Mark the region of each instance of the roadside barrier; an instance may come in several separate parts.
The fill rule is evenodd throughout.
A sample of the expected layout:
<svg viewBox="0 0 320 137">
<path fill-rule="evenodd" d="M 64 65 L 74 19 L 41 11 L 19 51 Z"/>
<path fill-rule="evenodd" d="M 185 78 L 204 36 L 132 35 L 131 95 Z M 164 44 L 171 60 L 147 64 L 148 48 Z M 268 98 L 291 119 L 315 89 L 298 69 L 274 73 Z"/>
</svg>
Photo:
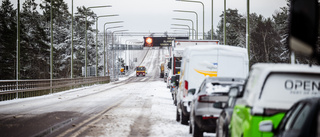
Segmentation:
<svg viewBox="0 0 320 137">
<path fill-rule="evenodd" d="M 0 80 L 0 101 L 9 100 L 20 98 L 32 97 L 37 96 L 45 95 L 59 92 L 75 88 L 97 84 L 109 83 L 110 81 L 110 76 L 102 76 L 100 77 L 75 78 L 55 79 L 52 80 L 48 79 L 25 80 Z"/>
</svg>

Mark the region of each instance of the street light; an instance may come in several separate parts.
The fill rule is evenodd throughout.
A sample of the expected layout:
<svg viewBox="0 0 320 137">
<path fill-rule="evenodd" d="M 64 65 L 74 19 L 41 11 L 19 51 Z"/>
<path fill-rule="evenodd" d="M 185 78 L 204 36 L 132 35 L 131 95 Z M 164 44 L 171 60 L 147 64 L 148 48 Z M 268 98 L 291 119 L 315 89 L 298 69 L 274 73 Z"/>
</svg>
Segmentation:
<svg viewBox="0 0 320 137">
<path fill-rule="evenodd" d="M 113 14 L 111 15 L 102 15 L 97 17 L 96 20 L 96 78 L 98 75 L 98 19 L 101 17 L 107 17 L 120 16 L 117 14 Z"/>
<path fill-rule="evenodd" d="M 189 29 L 190 28 L 171 28 L 169 29 L 180 30 L 187 30 L 188 33 Z M 190 30 L 193 31 L 195 32 L 195 30 Z M 190 38 L 190 33 L 189 36 Z"/>
<path fill-rule="evenodd" d="M 224 38 L 224 45 L 228 45 L 226 43 L 226 0 L 224 0 L 224 26 L 223 24 L 224 28 L 223 26 Z"/>
<path fill-rule="evenodd" d="M 74 47 L 73 42 L 73 24 L 74 20 L 73 13 L 73 0 L 72 1 L 72 7 L 71 5 L 72 9 L 72 19 L 71 26 L 72 30 L 71 39 L 71 80 L 73 77 L 73 45 Z"/>
<path fill-rule="evenodd" d="M 181 26 L 188 27 L 189 31 L 189 38 L 190 36 L 190 30 L 191 30 L 189 25 L 179 24 L 172 24 L 170 25 L 177 26 Z"/>
<path fill-rule="evenodd" d="M 113 31 L 112 34 L 112 45 L 114 45 L 114 33 L 121 32 L 128 31 L 130 30 L 119 30 L 117 31 Z M 114 77 L 112 78 L 115 78 L 115 74 L 114 63 L 114 48 L 113 50 L 113 56 L 112 54 L 113 61 L 112 59 L 113 63 L 112 62 L 113 73 Z"/>
<path fill-rule="evenodd" d="M 178 20 L 187 21 L 191 21 L 192 25 L 192 36 L 194 40 L 194 30 L 193 32 L 194 28 L 194 25 L 193 20 L 189 19 L 177 18 L 173 18 L 173 20 Z"/>
<path fill-rule="evenodd" d="M 111 5 L 107 5 L 105 6 L 95 6 L 86 8 L 89 9 L 87 10 L 86 9 L 85 20 L 85 40 L 86 38 L 85 42 L 86 40 L 85 45 L 85 77 L 87 77 L 87 12 L 88 10 L 94 8 L 98 8 L 109 7 L 113 7 Z"/>
<path fill-rule="evenodd" d="M 170 28 L 173 29 L 174 32 L 173 32 L 173 34 L 178 34 L 178 35 L 182 33 L 182 34 L 185 34 L 186 33 L 188 34 L 188 30 L 184 31 L 185 28 Z M 181 33 L 176 33 L 178 31 L 181 32 Z M 182 30 L 183 29 L 183 30 Z M 182 32 L 183 32 L 183 33 Z"/>
<path fill-rule="evenodd" d="M 198 30 L 199 32 L 198 27 L 198 16 L 197 12 L 193 11 L 177 10 L 172 10 L 175 12 L 181 12 L 194 13 L 196 16 L 196 39 L 198 39 Z"/>
<path fill-rule="evenodd" d="M 170 24 L 174 26 L 178 26 L 189 27 L 187 28 L 170 28 L 173 29 L 185 29 L 189 30 L 189 39 L 190 37 L 190 26 L 189 25 L 177 24 Z"/>
<path fill-rule="evenodd" d="M 16 56 L 16 80 L 19 80 L 20 74 L 19 75 L 20 69 L 20 0 L 18 0 L 17 3 L 17 40 L 16 51 L 17 49 Z M 18 84 L 17 82 L 17 86 L 18 88 Z M 18 99 L 18 94 L 17 97 Z"/>
<path fill-rule="evenodd" d="M 106 73 L 105 67 L 106 69 L 106 65 L 105 62 L 106 64 L 105 58 L 106 60 L 106 56 L 105 52 L 106 54 L 105 47 L 105 46 L 107 42 L 106 37 L 106 33 L 108 32 L 106 32 L 108 29 L 119 28 L 124 26 L 120 26 L 110 27 L 106 29 L 106 27 L 105 29 L 106 24 L 121 23 L 124 21 L 118 21 L 116 22 L 106 22 L 104 25 L 104 77 L 105 75 L 105 71 Z M 107 68 L 108 72 L 108 77 L 109 75 L 109 68 L 107 64 L 108 70 Z M 109 55 L 108 57 L 108 51 L 107 54 L 107 61 L 108 59 Z"/>
<path fill-rule="evenodd" d="M 204 12 L 205 14 L 204 10 L 205 12 L 204 4 L 200 1 L 184 0 L 177 0 L 175 1 L 189 2 L 198 3 L 202 4 L 203 7 L 203 40 L 205 36 L 205 31 L 204 30 L 205 30 L 204 28 L 205 24 L 204 26 L 205 18 Z"/>
<path fill-rule="evenodd" d="M 249 65 L 250 67 L 250 31 L 249 33 L 250 29 L 250 26 L 249 28 L 250 24 L 249 26 L 250 12 L 250 0 L 247 0 L 247 18 L 246 25 L 247 23 L 246 27 L 247 26 L 246 33 L 246 37 L 247 37 L 246 42 L 248 53 Z"/>
</svg>

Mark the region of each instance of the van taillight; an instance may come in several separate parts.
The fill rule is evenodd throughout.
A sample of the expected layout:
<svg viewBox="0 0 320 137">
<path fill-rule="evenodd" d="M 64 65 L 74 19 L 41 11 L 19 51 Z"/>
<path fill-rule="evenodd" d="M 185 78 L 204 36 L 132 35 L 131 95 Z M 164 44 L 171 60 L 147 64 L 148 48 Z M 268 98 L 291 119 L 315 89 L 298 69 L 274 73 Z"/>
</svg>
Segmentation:
<svg viewBox="0 0 320 137">
<path fill-rule="evenodd" d="M 185 81 L 185 88 L 188 92 L 188 81 L 185 80 L 184 83 Z"/>
<path fill-rule="evenodd" d="M 215 103 L 215 101 L 210 101 L 210 96 L 206 95 L 200 95 L 198 98 L 198 102 L 211 103 Z"/>
</svg>

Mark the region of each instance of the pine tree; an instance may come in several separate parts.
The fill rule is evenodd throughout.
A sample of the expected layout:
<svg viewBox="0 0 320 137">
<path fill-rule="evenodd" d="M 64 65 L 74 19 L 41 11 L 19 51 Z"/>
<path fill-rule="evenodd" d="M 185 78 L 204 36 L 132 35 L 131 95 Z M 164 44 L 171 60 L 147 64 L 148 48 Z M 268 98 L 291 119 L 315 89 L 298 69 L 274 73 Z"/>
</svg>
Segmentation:
<svg viewBox="0 0 320 137">
<path fill-rule="evenodd" d="M 16 42 L 17 38 L 16 17 L 16 10 L 13 9 L 13 4 L 9 1 L 11 0 L 3 0 L 0 9 L 0 65 L 0 79 L 7 79 L 5 80 L 11 79 L 15 79 L 16 63 Z"/>
</svg>

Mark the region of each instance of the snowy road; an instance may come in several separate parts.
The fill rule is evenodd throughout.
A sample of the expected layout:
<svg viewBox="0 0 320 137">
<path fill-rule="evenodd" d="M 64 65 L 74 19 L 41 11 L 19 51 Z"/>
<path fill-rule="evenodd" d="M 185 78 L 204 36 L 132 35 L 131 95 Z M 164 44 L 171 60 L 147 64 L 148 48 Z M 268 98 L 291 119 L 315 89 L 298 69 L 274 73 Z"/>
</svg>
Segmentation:
<svg viewBox="0 0 320 137">
<path fill-rule="evenodd" d="M 122 78 L 117 82 L 81 88 L 44 96 L 0 102 L 0 136 L 93 136 L 124 137 L 128 136 L 177 137 L 182 137 L 191 136 L 189 133 L 189 127 L 182 125 L 175 121 L 175 107 L 171 98 L 171 94 L 162 79 L 159 78 L 159 65 L 166 51 L 155 49 L 150 49 L 141 65 L 146 66 L 148 74 L 144 77 L 136 77 L 134 74 L 128 77 Z"/>
</svg>

